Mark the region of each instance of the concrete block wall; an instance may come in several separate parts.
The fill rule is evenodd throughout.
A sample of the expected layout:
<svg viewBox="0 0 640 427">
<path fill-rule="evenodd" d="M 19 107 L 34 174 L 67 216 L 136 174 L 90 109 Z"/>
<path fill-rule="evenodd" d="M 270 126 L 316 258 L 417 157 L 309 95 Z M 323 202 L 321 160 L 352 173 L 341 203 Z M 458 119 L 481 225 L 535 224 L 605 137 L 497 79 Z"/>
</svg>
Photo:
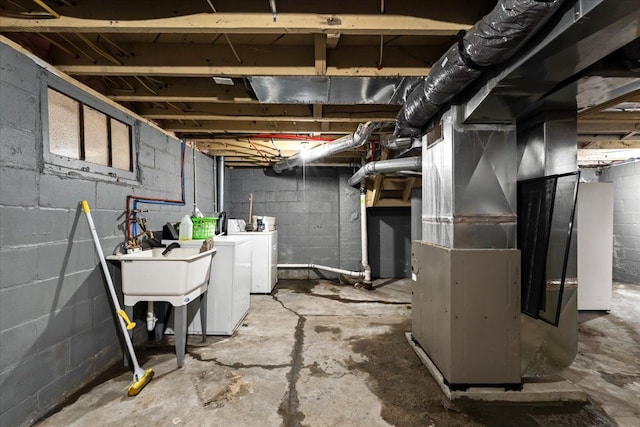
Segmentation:
<svg viewBox="0 0 640 427">
<path fill-rule="evenodd" d="M 247 219 L 249 208 L 249 194 L 253 192 L 254 198 L 253 214 L 275 216 L 278 231 L 279 247 L 279 263 L 312 263 L 353 270 L 360 269 L 360 244 L 359 191 L 345 185 L 349 174 L 337 169 L 307 167 L 305 171 L 299 170 L 276 175 L 269 170 L 254 168 L 231 169 L 231 188 L 226 199 L 230 202 L 229 218 Z M 303 278 L 336 277 L 332 274 L 303 270 L 289 270 L 281 269 L 278 274 L 280 278 Z"/>
<path fill-rule="evenodd" d="M 613 263 L 613 279 L 619 281 L 640 284 L 640 162 L 635 162 L 603 169 L 600 178 L 600 182 L 612 182 L 614 186 Z"/>
<path fill-rule="evenodd" d="M 74 178 L 48 172 L 43 163 L 42 122 L 40 115 L 41 80 L 47 73 L 28 56 L 0 42 L 0 426 L 30 425 L 122 357 L 114 319 L 101 270 L 85 217 L 79 205 L 79 200 L 86 199 L 90 205 L 103 250 L 108 255 L 124 241 L 123 214 L 126 196 L 130 194 L 180 199 L 180 142 L 144 122 L 138 122 L 139 135 L 138 158 L 140 183 L 124 184 L 102 180 Z M 191 150 L 187 154 L 187 207 L 146 205 L 140 207 L 148 208 L 149 228 L 161 227 L 168 220 L 179 220 L 181 213 L 191 211 L 193 204 Z M 213 192 L 210 186 L 213 165 L 210 158 L 198 154 L 199 207 L 205 214 L 213 208 Z"/>
</svg>

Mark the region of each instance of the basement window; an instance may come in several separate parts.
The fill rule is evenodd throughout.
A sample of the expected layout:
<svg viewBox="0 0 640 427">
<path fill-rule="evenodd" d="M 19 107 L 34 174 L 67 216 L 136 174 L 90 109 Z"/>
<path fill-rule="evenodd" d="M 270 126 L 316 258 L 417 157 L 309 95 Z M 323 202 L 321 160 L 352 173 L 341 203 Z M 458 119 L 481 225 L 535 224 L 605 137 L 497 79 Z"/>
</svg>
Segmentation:
<svg viewBox="0 0 640 427">
<path fill-rule="evenodd" d="M 135 120 L 113 106 L 100 102 L 81 89 L 51 76 L 43 90 L 42 116 L 43 120 L 43 155 L 47 169 L 64 174 L 117 181 L 136 181 L 136 174 L 134 169 L 135 161 L 134 138 Z"/>
</svg>

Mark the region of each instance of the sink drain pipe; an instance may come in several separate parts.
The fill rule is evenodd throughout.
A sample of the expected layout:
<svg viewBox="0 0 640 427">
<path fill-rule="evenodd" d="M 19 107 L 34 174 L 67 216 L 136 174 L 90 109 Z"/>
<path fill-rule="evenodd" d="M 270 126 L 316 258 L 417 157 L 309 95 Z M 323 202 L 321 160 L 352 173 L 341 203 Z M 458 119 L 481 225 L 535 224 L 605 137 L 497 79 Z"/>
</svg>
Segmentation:
<svg viewBox="0 0 640 427">
<path fill-rule="evenodd" d="M 327 271 L 342 274 L 351 277 L 360 279 L 364 278 L 365 274 L 364 272 L 356 271 L 352 271 L 331 267 L 315 264 L 310 263 L 308 264 L 278 264 L 277 266 L 278 268 L 301 269 L 315 269 Z"/>
</svg>

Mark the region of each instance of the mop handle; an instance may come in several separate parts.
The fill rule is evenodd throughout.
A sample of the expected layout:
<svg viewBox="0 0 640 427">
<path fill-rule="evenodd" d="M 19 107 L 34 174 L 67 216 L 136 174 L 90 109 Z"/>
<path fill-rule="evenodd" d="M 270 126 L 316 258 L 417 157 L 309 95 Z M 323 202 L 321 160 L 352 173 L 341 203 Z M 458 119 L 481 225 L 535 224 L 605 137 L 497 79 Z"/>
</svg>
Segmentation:
<svg viewBox="0 0 640 427">
<path fill-rule="evenodd" d="M 82 200 L 83 209 L 86 215 L 96 250 L 98 253 L 103 271 L 107 281 L 108 286 L 114 306 L 118 315 L 119 322 L 123 334 L 135 369 L 140 369 L 127 328 L 125 321 L 119 313 L 124 312 L 121 307 L 116 293 L 114 287 L 105 257 L 101 247 L 95 226 L 91 215 L 89 206 L 86 200 Z"/>
</svg>

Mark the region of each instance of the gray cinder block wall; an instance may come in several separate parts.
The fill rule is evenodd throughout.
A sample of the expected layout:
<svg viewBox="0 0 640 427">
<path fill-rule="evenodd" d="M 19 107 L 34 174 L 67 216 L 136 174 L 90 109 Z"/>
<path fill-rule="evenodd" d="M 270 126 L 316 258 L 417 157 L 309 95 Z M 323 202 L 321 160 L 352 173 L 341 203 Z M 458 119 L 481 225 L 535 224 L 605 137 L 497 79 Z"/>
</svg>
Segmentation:
<svg viewBox="0 0 640 427">
<path fill-rule="evenodd" d="M 42 123 L 40 112 L 42 81 L 49 73 L 21 51 L 0 43 L 0 426 L 29 425 L 122 357 L 115 324 L 104 282 L 86 220 L 78 203 L 84 198 L 89 202 L 104 252 L 108 255 L 124 241 L 123 215 L 126 196 L 130 194 L 153 197 L 180 198 L 180 144 L 176 139 L 141 121 L 136 121 L 139 182 L 127 185 L 105 180 L 75 178 L 48 171 L 43 162 Z M 185 207 L 174 206 L 140 205 L 148 210 L 149 228 L 156 229 L 169 220 L 179 220 L 181 214 L 192 210 L 192 152 L 187 150 L 187 203 Z M 213 210 L 213 192 L 210 186 L 213 167 L 212 159 L 198 154 L 199 207 L 206 214 Z"/>
<path fill-rule="evenodd" d="M 603 182 L 612 182 L 614 186 L 614 204 L 613 245 L 613 279 L 619 281 L 640 284 L 640 162 L 635 162 L 603 169 L 598 181 Z"/>
<path fill-rule="evenodd" d="M 361 268 L 359 191 L 345 184 L 352 171 L 333 168 L 306 167 L 304 172 L 300 169 L 276 175 L 272 171 L 255 168 L 231 169 L 230 218 L 248 219 L 249 203 L 249 194 L 253 192 L 254 202 L 253 211 L 254 215 L 266 215 L 275 217 L 278 231 L 279 248 L 279 263 L 311 263 L 357 271 Z M 279 278 L 303 278 L 336 277 L 331 273 L 302 270 L 279 269 Z"/>
</svg>

